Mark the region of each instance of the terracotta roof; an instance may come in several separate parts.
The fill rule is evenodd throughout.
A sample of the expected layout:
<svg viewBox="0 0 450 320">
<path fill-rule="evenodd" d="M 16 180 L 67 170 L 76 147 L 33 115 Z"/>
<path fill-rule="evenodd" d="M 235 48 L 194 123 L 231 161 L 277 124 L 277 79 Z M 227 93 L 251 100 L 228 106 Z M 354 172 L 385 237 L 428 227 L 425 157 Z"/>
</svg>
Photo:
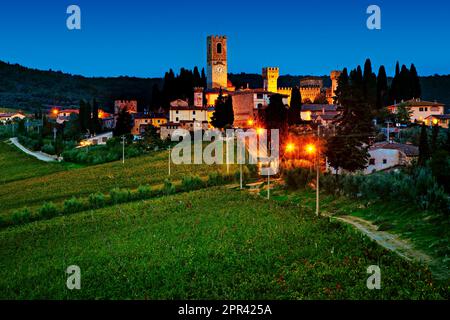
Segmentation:
<svg viewBox="0 0 450 320">
<path fill-rule="evenodd" d="M 324 110 L 325 112 L 330 111 L 336 111 L 338 107 L 337 105 L 319 104 L 303 104 L 301 108 L 301 111 L 320 111 Z"/>
<path fill-rule="evenodd" d="M 426 101 L 424 101 L 417 99 L 412 99 L 407 101 L 401 102 L 391 106 L 389 107 L 396 107 L 402 105 L 404 105 L 410 107 L 414 107 L 433 106 L 444 106 L 444 104 L 442 103 Z"/>
<path fill-rule="evenodd" d="M 384 142 L 378 142 L 380 143 L 375 143 L 371 148 L 372 150 L 377 149 L 393 149 L 398 150 L 404 153 L 406 156 L 415 157 L 419 155 L 419 148 L 416 146 L 409 144 L 394 143 Z"/>
<path fill-rule="evenodd" d="M 450 114 L 445 114 L 441 115 L 431 115 L 425 118 L 426 119 L 431 118 L 444 119 L 442 120 L 449 119 L 450 119 Z"/>
</svg>

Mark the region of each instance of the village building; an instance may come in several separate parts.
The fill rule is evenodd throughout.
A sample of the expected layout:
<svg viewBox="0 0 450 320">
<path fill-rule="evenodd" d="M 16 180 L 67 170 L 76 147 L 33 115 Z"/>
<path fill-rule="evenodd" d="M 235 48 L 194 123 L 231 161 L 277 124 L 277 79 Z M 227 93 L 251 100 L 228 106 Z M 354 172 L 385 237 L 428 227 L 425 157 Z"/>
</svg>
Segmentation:
<svg viewBox="0 0 450 320">
<path fill-rule="evenodd" d="M 168 121 L 165 115 L 157 113 L 138 113 L 134 115 L 133 126 L 131 133 L 136 136 L 144 134 L 147 127 L 152 126 L 156 128 L 160 128 L 160 126 L 166 124 Z"/>
<path fill-rule="evenodd" d="M 56 117 L 56 122 L 59 124 L 61 124 L 65 122 L 70 120 L 70 118 L 74 113 L 74 115 L 78 115 L 79 113 L 79 109 L 61 109 L 63 110 L 59 110 Z"/>
<path fill-rule="evenodd" d="M 424 121 L 425 125 L 429 125 L 430 126 L 435 125 L 439 125 L 440 127 L 448 129 L 449 127 L 450 118 L 450 114 L 444 114 L 440 115 L 431 115 L 425 118 Z"/>
<path fill-rule="evenodd" d="M 410 118 L 410 122 L 423 122 L 428 116 L 443 115 L 445 112 L 445 105 L 441 103 L 435 102 L 423 101 L 419 99 L 412 99 L 410 100 L 389 106 L 387 107 L 390 112 L 395 114 L 398 113 L 399 107 L 404 107 L 410 110 L 411 113 Z"/>
<path fill-rule="evenodd" d="M 270 97 L 278 93 L 276 93 L 263 89 L 244 89 L 232 93 L 233 108 L 234 116 L 234 127 L 244 128 L 253 126 L 251 125 L 256 122 L 259 117 L 261 112 L 268 106 L 270 101 Z M 284 104 L 288 104 L 288 95 L 282 95 Z"/>
<path fill-rule="evenodd" d="M 114 103 L 114 114 L 117 115 L 121 110 L 126 109 L 130 114 L 134 114 L 138 112 L 138 105 L 136 100 L 115 100 Z"/>
<path fill-rule="evenodd" d="M 395 167 L 402 166 L 410 165 L 414 159 L 417 159 L 419 155 L 419 147 L 409 144 L 403 144 L 391 142 L 379 142 L 371 146 L 369 150 L 370 157 L 369 160 L 368 165 L 364 171 L 364 174 L 370 174 L 379 171 L 390 169 Z"/>
<path fill-rule="evenodd" d="M 335 117 L 339 114 L 339 110 L 338 105 L 331 104 L 302 104 L 301 109 L 300 116 L 303 121 L 312 121 L 316 120 L 319 115 L 327 115 Z M 329 117 L 324 117 L 327 118 Z"/>
<path fill-rule="evenodd" d="M 0 122 L 4 123 L 16 120 L 21 120 L 25 118 L 26 116 L 23 114 L 19 112 L 15 112 L 17 113 L 0 113 Z"/>
<path fill-rule="evenodd" d="M 93 136 L 82 140 L 77 148 L 99 145 L 105 145 L 109 139 L 113 138 L 113 132 L 111 131 L 112 132 L 108 132 L 97 135 L 93 135 Z"/>
</svg>

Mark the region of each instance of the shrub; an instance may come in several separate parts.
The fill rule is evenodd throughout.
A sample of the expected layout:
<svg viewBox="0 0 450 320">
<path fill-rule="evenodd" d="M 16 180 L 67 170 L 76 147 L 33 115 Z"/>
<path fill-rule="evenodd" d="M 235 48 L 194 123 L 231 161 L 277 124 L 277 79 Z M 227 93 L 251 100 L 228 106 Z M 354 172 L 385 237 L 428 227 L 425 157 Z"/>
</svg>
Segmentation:
<svg viewBox="0 0 450 320">
<path fill-rule="evenodd" d="M 307 187 L 310 182 L 314 179 L 315 175 L 316 174 L 312 172 L 311 173 L 309 169 L 301 168 L 293 168 L 295 169 L 291 169 L 285 170 L 283 172 L 283 177 L 288 188 L 293 189 L 303 189 Z"/>
<path fill-rule="evenodd" d="M 204 183 L 199 176 L 187 176 L 187 177 L 183 177 L 182 182 L 182 188 L 184 191 L 188 191 L 200 189 L 200 188 L 204 187 Z"/>
<path fill-rule="evenodd" d="M 42 147 L 41 151 L 48 154 L 55 154 L 55 150 L 54 146 L 50 144 L 47 144 Z"/>
<path fill-rule="evenodd" d="M 46 218 L 50 218 L 54 217 L 58 215 L 58 211 L 56 206 L 51 202 L 46 202 L 38 211 L 38 215 L 41 217 Z"/>
<path fill-rule="evenodd" d="M 138 193 L 138 197 L 141 199 L 150 198 L 152 195 L 152 190 L 150 186 L 146 185 L 142 185 L 138 187 L 137 191 Z"/>
<path fill-rule="evenodd" d="M 71 213 L 80 212 L 84 210 L 84 206 L 83 201 L 74 197 L 73 197 L 70 199 L 65 201 L 64 204 L 64 212 L 67 213 Z"/>
<path fill-rule="evenodd" d="M 88 200 L 91 207 L 91 208 L 96 209 L 104 207 L 106 203 L 105 195 L 99 192 L 97 192 L 89 195 Z"/>
<path fill-rule="evenodd" d="M 207 182 L 208 186 L 215 186 L 222 185 L 224 182 L 224 178 L 222 174 L 218 172 L 212 172 L 208 174 L 208 180 Z"/>
<path fill-rule="evenodd" d="M 113 203 L 116 204 L 126 202 L 130 200 L 131 200 L 131 192 L 129 189 L 125 189 L 115 188 L 110 191 L 110 195 Z"/>
<path fill-rule="evenodd" d="M 26 223 L 30 221 L 31 221 L 31 212 L 28 208 L 24 208 L 14 212 L 11 219 L 12 219 L 13 224 L 19 224 Z"/>
<path fill-rule="evenodd" d="M 163 188 L 162 190 L 163 194 L 167 195 L 174 194 L 176 192 L 176 188 L 175 187 L 170 180 L 166 179 L 165 179 Z"/>
</svg>

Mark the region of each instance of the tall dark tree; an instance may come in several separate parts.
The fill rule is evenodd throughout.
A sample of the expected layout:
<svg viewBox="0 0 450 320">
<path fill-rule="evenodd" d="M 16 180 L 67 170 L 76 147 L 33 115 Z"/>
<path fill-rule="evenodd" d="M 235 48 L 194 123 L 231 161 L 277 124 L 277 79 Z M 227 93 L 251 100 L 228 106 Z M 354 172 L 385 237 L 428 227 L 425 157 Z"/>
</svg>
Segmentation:
<svg viewBox="0 0 450 320">
<path fill-rule="evenodd" d="M 288 114 L 288 121 L 289 125 L 292 125 L 300 123 L 301 119 L 301 112 L 302 100 L 301 93 L 299 87 L 293 87 L 291 95 L 290 106 Z"/>
<path fill-rule="evenodd" d="M 204 68 L 202 68 L 201 75 L 201 87 L 206 88 L 207 86 L 207 79 Z"/>
<path fill-rule="evenodd" d="M 387 102 L 388 86 L 387 77 L 385 68 L 382 64 L 379 69 L 377 79 L 377 97 L 376 108 L 379 110 L 385 107 L 386 107 Z"/>
<path fill-rule="evenodd" d="M 197 66 L 194 67 L 193 76 L 193 83 L 194 87 L 200 87 L 202 86 L 202 82 L 200 74 Z"/>
<path fill-rule="evenodd" d="M 130 114 L 126 108 L 122 109 L 121 109 L 117 117 L 116 126 L 113 132 L 114 136 L 117 136 L 128 135 L 131 133 L 132 125 L 132 118 Z"/>
<path fill-rule="evenodd" d="M 219 95 L 215 103 L 215 109 L 211 119 L 211 123 L 215 128 L 224 129 L 227 124 L 226 106 L 226 102 L 225 98 L 222 93 L 222 91 L 220 91 Z"/>
<path fill-rule="evenodd" d="M 268 106 L 264 111 L 263 121 L 266 129 L 270 130 L 271 129 L 278 129 L 279 131 L 280 144 L 283 144 L 283 141 L 287 135 L 288 131 L 288 111 L 287 107 L 283 102 L 283 98 L 280 94 L 275 94 L 270 97 L 270 101 Z"/>
<path fill-rule="evenodd" d="M 420 81 L 416 68 L 414 64 L 411 64 L 410 71 L 410 78 L 411 92 L 410 97 L 413 98 L 421 98 L 421 86 Z"/>
<path fill-rule="evenodd" d="M 398 99 L 402 101 L 405 101 L 411 98 L 411 81 L 409 69 L 404 65 L 403 64 L 399 75 L 399 90 Z"/>
<path fill-rule="evenodd" d="M 90 111 L 85 101 L 83 100 L 80 101 L 79 110 L 79 118 L 78 116 L 79 125 L 80 129 L 83 134 L 86 133 L 89 128 L 89 125 Z"/>
<path fill-rule="evenodd" d="M 436 124 L 432 126 L 431 146 L 431 152 L 429 153 L 434 154 L 435 152 L 435 151 L 439 149 L 438 144 L 438 139 L 440 127 L 438 124 Z"/>
<path fill-rule="evenodd" d="M 430 150 L 428 140 L 427 126 L 423 123 L 421 127 L 420 139 L 419 144 L 419 154 L 418 163 L 420 166 L 424 166 L 430 157 Z"/>
<path fill-rule="evenodd" d="M 92 121 L 91 132 L 94 133 L 100 133 L 101 131 L 101 123 L 99 117 L 99 106 L 97 101 L 94 97 L 92 105 Z"/>
<path fill-rule="evenodd" d="M 399 94 L 399 81 L 400 69 L 399 62 L 397 61 L 395 69 L 395 74 L 392 81 L 389 94 L 390 99 L 389 99 L 392 104 L 400 102 L 398 98 Z"/>
<path fill-rule="evenodd" d="M 337 126 L 336 131 L 336 135 L 329 138 L 327 142 L 327 149 L 326 154 L 330 164 L 335 170 L 342 169 L 352 172 L 363 169 L 367 166 L 367 162 L 369 157 L 368 150 L 371 136 L 373 135 L 373 126 L 371 113 L 367 112 L 369 105 L 364 97 L 362 81 L 361 69 L 358 68 L 350 73 L 350 77 L 347 78 L 346 71 L 341 75 L 338 81 L 339 85 L 337 92 L 337 99 L 342 107 L 342 115 L 334 122 Z"/>
<path fill-rule="evenodd" d="M 363 90 L 364 96 L 366 99 L 369 105 L 371 110 L 375 110 L 376 106 L 377 98 L 377 79 L 375 74 L 372 70 L 371 60 L 367 59 L 365 62 L 364 66 L 363 83 L 364 87 Z"/>
</svg>

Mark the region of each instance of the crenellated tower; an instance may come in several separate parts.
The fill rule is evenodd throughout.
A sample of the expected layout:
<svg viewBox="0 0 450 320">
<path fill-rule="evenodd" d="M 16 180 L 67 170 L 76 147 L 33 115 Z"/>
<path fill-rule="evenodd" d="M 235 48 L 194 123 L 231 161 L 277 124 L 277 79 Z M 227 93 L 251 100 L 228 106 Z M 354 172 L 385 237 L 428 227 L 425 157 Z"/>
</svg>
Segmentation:
<svg viewBox="0 0 450 320">
<path fill-rule="evenodd" d="M 262 75 L 264 82 L 263 88 L 268 91 L 271 92 L 277 93 L 278 91 L 278 86 L 277 82 L 279 77 L 279 68 L 275 67 L 266 67 L 262 69 Z"/>
</svg>

